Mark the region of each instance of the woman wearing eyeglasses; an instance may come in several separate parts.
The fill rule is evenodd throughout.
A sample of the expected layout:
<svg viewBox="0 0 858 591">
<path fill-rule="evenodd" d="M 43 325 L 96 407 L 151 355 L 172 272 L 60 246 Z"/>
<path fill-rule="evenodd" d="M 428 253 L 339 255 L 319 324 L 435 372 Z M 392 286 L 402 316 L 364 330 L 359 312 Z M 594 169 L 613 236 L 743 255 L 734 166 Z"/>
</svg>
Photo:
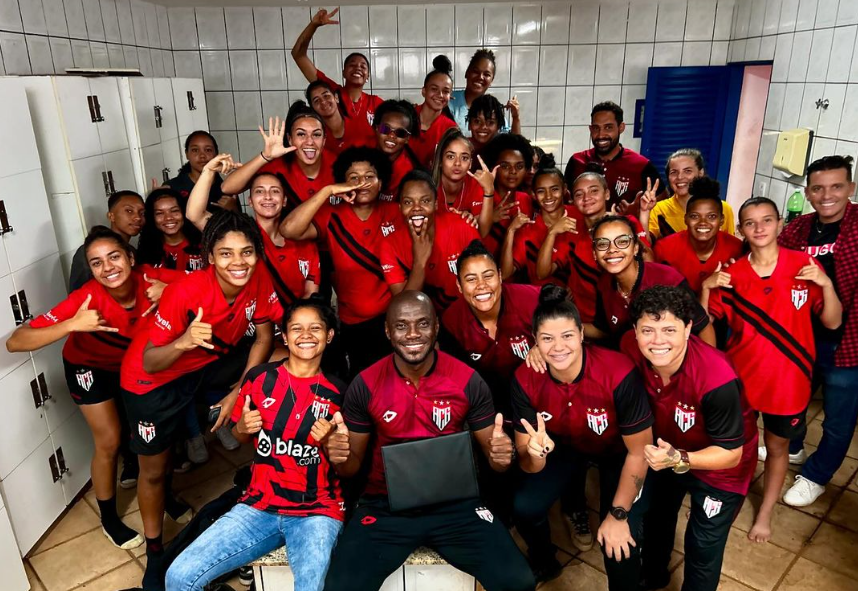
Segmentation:
<svg viewBox="0 0 858 591">
<path fill-rule="evenodd" d="M 455 128 L 456 124 L 448 108 L 448 104 L 453 83 L 450 75 L 453 66 L 445 55 L 437 55 L 433 61 L 433 71 L 426 76 L 422 90 L 423 104 L 416 107 L 420 125 L 419 134 L 410 140 L 409 146 L 414 152 L 422 166 L 426 168 L 431 168 L 434 158 L 436 148 L 441 138 L 448 129 Z"/>
<path fill-rule="evenodd" d="M 410 102 L 403 100 L 387 100 L 382 103 L 376 111 L 373 124 L 378 148 L 389 160 L 391 164 L 391 172 L 389 180 L 382 189 L 379 200 L 389 202 L 398 200 L 398 193 L 399 185 L 403 177 L 413 169 L 420 166 L 420 162 L 409 146 L 410 138 L 416 135 L 419 129 L 419 119 L 414 107 Z"/>
</svg>

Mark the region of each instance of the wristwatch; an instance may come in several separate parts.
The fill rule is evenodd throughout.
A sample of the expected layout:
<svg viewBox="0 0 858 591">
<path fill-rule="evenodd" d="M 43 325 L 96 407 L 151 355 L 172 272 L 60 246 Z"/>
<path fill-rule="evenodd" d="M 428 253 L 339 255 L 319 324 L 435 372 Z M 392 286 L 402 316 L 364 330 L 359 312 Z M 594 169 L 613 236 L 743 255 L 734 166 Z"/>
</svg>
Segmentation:
<svg viewBox="0 0 858 591">
<path fill-rule="evenodd" d="M 684 474 L 690 470 L 690 463 L 688 453 L 686 450 L 682 450 L 678 450 L 680 457 L 679 462 L 673 467 L 673 471 L 678 474 Z"/>
<path fill-rule="evenodd" d="M 621 507 L 615 506 L 616 507 L 611 507 L 609 512 L 613 517 L 619 521 L 623 521 L 627 520 L 628 516 L 628 511 Z"/>
</svg>

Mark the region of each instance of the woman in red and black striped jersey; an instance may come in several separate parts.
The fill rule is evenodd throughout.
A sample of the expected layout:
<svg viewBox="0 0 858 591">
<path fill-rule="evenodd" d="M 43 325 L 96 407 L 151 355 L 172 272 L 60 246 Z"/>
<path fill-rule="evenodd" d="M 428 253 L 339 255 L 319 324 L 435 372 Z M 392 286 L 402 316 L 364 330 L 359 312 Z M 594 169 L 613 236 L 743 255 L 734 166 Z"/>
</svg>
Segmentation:
<svg viewBox="0 0 858 591">
<path fill-rule="evenodd" d="M 764 417 L 766 454 L 763 501 L 748 537 L 755 542 L 767 542 L 771 536 L 771 516 L 787 472 L 789 439 L 802 437 L 806 430 L 805 414 L 811 395 L 811 382 L 816 353 L 812 319 L 815 314 L 827 329 L 836 329 L 842 322 L 842 307 L 831 280 L 818 262 L 806 253 L 779 248 L 776 238 L 784 225 L 776 204 L 767 198 L 757 197 L 745 201 L 739 211 L 740 229 L 750 247 L 750 253 L 725 270 L 719 269 L 703 282 L 700 300 L 714 318 L 725 318 L 732 332 L 725 349 L 744 383 L 749 404 Z"/>
<path fill-rule="evenodd" d="M 160 188 L 152 191 L 145 200 L 145 215 L 146 223 L 141 230 L 139 244 L 136 255 L 136 263 L 149 265 L 182 272 L 191 272 L 202 268 L 203 262 L 199 247 L 200 234 L 192 224 L 186 223 L 185 212 L 186 201 L 176 190 L 168 188 Z"/>
<path fill-rule="evenodd" d="M 291 212 L 280 225 L 281 235 L 290 240 L 318 240 L 329 250 L 333 263 L 332 283 L 337 295 L 339 317 L 342 323 L 341 333 L 343 345 L 349 358 L 350 372 L 354 375 L 389 352 L 390 346 L 384 332 L 384 314 L 392 296 L 385 280 L 380 259 L 382 238 L 396 230 L 396 224 L 402 221 L 397 203 L 379 201 L 379 193 L 390 177 L 390 163 L 385 154 L 374 148 L 354 147 L 344 151 L 335 161 L 334 176 L 338 183 L 324 187 L 309 200 Z"/>
<path fill-rule="evenodd" d="M 134 259 L 128 244 L 121 236 L 105 227 L 96 225 L 87 238 L 83 248 L 93 277 L 51 310 L 16 329 L 5 345 L 10 352 L 33 351 L 68 337 L 63 348 L 63 361 L 67 383 L 73 399 L 78 405 L 91 430 L 95 445 L 91 468 L 93 486 L 100 511 L 103 532 L 114 545 L 124 549 L 135 548 L 144 542 L 139 534 L 122 523 L 116 512 L 116 463 L 122 433 L 123 409 L 119 395 L 119 370 L 126 348 L 152 306 L 146 296 L 147 283 L 140 272 L 132 270 Z"/>
<path fill-rule="evenodd" d="M 334 158 L 347 148 L 354 146 L 375 146 L 375 134 L 370 124 L 364 119 L 349 115 L 344 109 L 339 97 L 332 86 L 320 78 L 309 84 L 305 92 L 305 96 L 310 106 L 323 120 L 325 127 L 325 140 L 324 149 L 332 154 Z"/>
<path fill-rule="evenodd" d="M 381 201 L 392 202 L 398 200 L 400 180 L 409 172 L 414 169 L 422 166 L 418 158 L 409 146 L 410 139 L 419 133 L 419 119 L 414 107 L 410 102 L 403 100 L 386 100 L 377 108 L 373 122 L 376 139 L 376 147 L 388 158 L 391 171 L 389 177 L 385 182 L 379 197 Z"/>
<path fill-rule="evenodd" d="M 235 437 L 245 443 L 254 438 L 256 453 L 251 469 L 251 482 L 238 504 L 216 522 L 180 554 L 167 572 L 166 587 L 172 591 L 202 591 L 209 582 L 285 544 L 296 590 L 315 591 L 321 588 L 328 566 L 332 549 L 342 528 L 345 513 L 339 480 L 320 444 L 343 422 L 339 412 L 345 387 L 334 378 L 324 375 L 321 368 L 322 355 L 334 336 L 337 323 L 333 310 L 317 298 L 294 301 L 284 313 L 282 333 L 290 355 L 284 362 L 260 364 L 247 373 L 232 413 Z"/>
</svg>

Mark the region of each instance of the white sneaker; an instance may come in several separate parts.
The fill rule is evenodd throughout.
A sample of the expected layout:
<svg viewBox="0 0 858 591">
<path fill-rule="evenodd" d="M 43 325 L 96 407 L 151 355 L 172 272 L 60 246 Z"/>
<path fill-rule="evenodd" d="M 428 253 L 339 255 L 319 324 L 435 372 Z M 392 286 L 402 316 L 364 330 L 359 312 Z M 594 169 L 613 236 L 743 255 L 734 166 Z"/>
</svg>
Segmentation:
<svg viewBox="0 0 858 591">
<path fill-rule="evenodd" d="M 807 456 L 806 452 L 803 447 L 798 453 L 794 454 L 789 454 L 789 463 L 795 465 L 802 465 L 806 462 Z M 767 450 L 765 446 L 758 446 L 758 459 L 761 461 L 765 461 L 767 457 Z"/>
<path fill-rule="evenodd" d="M 795 484 L 784 494 L 783 501 L 790 506 L 799 507 L 804 507 L 812 504 L 824 493 L 825 487 L 814 482 L 800 475 L 797 475 Z"/>
</svg>

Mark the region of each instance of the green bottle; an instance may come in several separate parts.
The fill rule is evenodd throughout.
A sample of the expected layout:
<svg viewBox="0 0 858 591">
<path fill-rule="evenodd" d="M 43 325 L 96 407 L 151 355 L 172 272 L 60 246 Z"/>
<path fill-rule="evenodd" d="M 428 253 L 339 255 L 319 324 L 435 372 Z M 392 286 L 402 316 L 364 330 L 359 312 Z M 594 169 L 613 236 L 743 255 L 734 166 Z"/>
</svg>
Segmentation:
<svg viewBox="0 0 858 591">
<path fill-rule="evenodd" d="M 800 190 L 796 190 L 789 198 L 787 202 L 787 208 L 786 223 L 788 223 L 802 214 L 805 198 L 803 192 Z"/>
</svg>

